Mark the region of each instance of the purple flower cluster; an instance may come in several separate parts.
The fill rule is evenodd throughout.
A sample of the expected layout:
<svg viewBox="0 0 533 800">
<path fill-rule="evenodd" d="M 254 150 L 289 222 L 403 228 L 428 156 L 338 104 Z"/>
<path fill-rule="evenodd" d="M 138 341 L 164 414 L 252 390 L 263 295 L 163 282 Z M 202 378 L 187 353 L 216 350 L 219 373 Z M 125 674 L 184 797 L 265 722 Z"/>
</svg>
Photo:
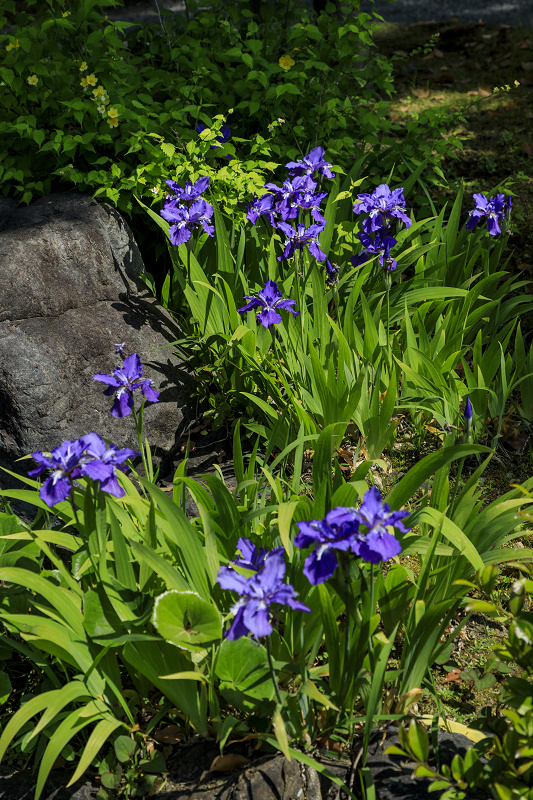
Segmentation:
<svg viewBox="0 0 533 800">
<path fill-rule="evenodd" d="M 164 207 L 159 214 L 172 225 L 169 230 L 171 243 L 175 245 L 183 244 L 189 240 L 193 231 L 200 227 L 213 238 L 215 230 L 213 225 L 209 224 L 209 220 L 213 217 L 214 211 L 213 207 L 200 196 L 209 187 L 209 177 L 205 176 L 198 179 L 194 184 L 187 180 L 183 188 L 173 180 L 165 181 L 171 192 L 165 201 Z"/>
<path fill-rule="evenodd" d="M 281 546 L 268 551 L 263 548 L 257 548 L 249 539 L 240 538 L 238 542 L 238 550 L 242 554 L 226 567 L 221 567 L 217 580 L 222 589 L 234 591 L 240 595 L 239 599 L 232 609 L 235 616 L 229 631 L 225 634 L 227 639 L 234 640 L 251 633 L 257 638 L 270 635 L 273 629 L 271 608 L 272 604 L 287 605 L 292 609 L 310 612 L 309 608 L 295 598 L 296 594 L 294 588 L 285 582 L 286 566 L 283 555 L 284 550 Z M 252 572 L 249 577 L 237 569 Z"/>
<path fill-rule="evenodd" d="M 97 482 L 102 490 L 118 498 L 126 494 L 117 481 L 117 469 L 124 471 L 128 468 L 123 464 L 126 460 L 140 454 L 128 448 L 119 449 L 114 445 L 107 445 L 97 433 L 92 432 L 74 441 L 65 441 L 49 453 L 37 451 L 31 455 L 39 466 L 28 472 L 31 477 L 41 475 L 45 470 L 50 470 L 50 474 L 40 489 L 40 498 L 50 507 L 66 499 L 71 492 L 73 481 L 82 477 L 87 477 Z"/>
<path fill-rule="evenodd" d="M 104 390 L 104 394 L 108 396 L 114 395 L 114 402 L 110 413 L 116 417 L 126 417 L 132 412 L 134 405 L 133 392 L 140 388 L 144 398 L 152 402 L 157 402 L 160 394 L 153 387 L 152 381 L 148 379 L 142 380 L 143 372 L 143 366 L 137 353 L 134 353 L 124 358 L 121 366 L 114 369 L 111 374 L 101 373 L 94 375 L 94 379 L 107 384 L 108 388 Z M 116 345 L 116 352 L 123 356 L 123 345 Z"/>
<path fill-rule="evenodd" d="M 328 512 L 325 519 L 296 523 L 299 531 L 294 541 L 296 547 L 303 549 L 313 546 L 313 550 L 305 561 L 303 571 L 311 584 L 315 585 L 324 582 L 332 576 L 338 564 L 336 551 L 347 552 L 373 564 L 379 563 L 399 554 L 402 546 L 388 529 L 394 527 L 405 533 L 411 529 L 404 527 L 401 520 L 408 515 L 407 511 L 392 511 L 387 503 L 383 504 L 379 490 L 373 486 L 366 492 L 359 508 L 337 507 Z"/>
<path fill-rule="evenodd" d="M 361 253 L 351 259 L 352 266 L 359 266 L 378 254 L 380 264 L 388 273 L 396 270 L 397 262 L 390 257 L 390 248 L 397 244 L 397 240 L 388 234 L 392 220 L 396 219 L 403 223 L 408 229 L 412 223 L 411 219 L 407 216 L 403 188 L 392 190 L 385 184 L 380 184 L 371 195 L 367 193 L 358 195 L 357 200 L 353 207 L 354 214 L 367 214 L 362 224 L 363 231 L 357 235 L 364 249 Z"/>
<path fill-rule="evenodd" d="M 247 207 L 247 218 L 254 226 L 261 215 L 265 216 L 273 227 L 283 232 L 286 238 L 283 253 L 277 260 L 284 260 L 292 257 L 297 250 L 303 250 L 306 246 L 310 252 L 320 263 L 326 259 L 326 255 L 320 248 L 318 237 L 326 225 L 326 221 L 320 209 L 321 204 L 329 193 L 317 191 L 318 184 L 314 177 L 315 173 L 330 179 L 335 177 L 330 168 L 331 164 L 324 159 L 324 148 L 315 146 L 301 161 L 287 163 L 286 167 L 289 171 L 289 177 L 280 185 L 266 182 L 265 187 L 269 192 L 259 197 L 255 197 Z M 301 213 L 309 215 L 315 222 L 308 226 L 301 219 Z"/>
<path fill-rule="evenodd" d="M 509 219 L 510 213 L 512 209 L 512 200 L 510 196 L 506 196 L 502 193 L 496 194 L 494 198 L 489 198 L 480 193 L 475 193 L 473 197 L 476 204 L 475 209 L 469 212 L 469 218 L 465 225 L 467 229 L 474 229 L 482 219 L 486 218 L 488 234 L 492 236 L 500 235 L 501 231 L 500 225 L 505 218 Z"/>
<path fill-rule="evenodd" d="M 242 314 L 251 309 L 259 307 L 263 309 L 257 315 L 257 319 L 264 327 L 268 327 L 273 324 L 278 324 L 283 320 L 278 309 L 288 310 L 295 318 L 300 313 L 291 308 L 297 301 L 290 299 L 283 300 L 282 295 L 275 281 L 269 280 L 265 284 L 264 289 L 258 293 L 258 297 L 246 296 L 244 298 L 251 301 L 237 311 Z"/>
</svg>

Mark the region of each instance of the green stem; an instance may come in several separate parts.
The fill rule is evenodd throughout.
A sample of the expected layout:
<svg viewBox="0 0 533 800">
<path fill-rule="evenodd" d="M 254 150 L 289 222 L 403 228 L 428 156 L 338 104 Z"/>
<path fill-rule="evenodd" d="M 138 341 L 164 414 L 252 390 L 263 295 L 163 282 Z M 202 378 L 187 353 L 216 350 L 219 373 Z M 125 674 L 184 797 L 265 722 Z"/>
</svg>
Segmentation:
<svg viewBox="0 0 533 800">
<path fill-rule="evenodd" d="M 137 414 L 134 406 L 132 411 L 138 439 L 139 445 L 145 476 L 148 480 L 152 481 L 153 477 L 147 463 L 145 448 L 143 442 L 143 423 L 144 397 L 140 409 L 139 417 Z"/>
<path fill-rule="evenodd" d="M 270 636 L 266 636 L 266 648 L 268 661 L 271 675 L 275 691 L 276 697 L 277 702 L 279 706 L 283 706 L 283 701 L 280 692 L 275 672 L 271 653 L 271 649 Z"/>
</svg>

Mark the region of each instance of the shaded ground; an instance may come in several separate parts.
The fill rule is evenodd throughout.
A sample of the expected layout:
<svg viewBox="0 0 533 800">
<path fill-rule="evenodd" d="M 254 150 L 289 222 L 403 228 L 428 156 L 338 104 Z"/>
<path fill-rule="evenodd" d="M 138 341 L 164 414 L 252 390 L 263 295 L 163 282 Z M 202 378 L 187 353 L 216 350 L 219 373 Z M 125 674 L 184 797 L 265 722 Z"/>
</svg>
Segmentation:
<svg viewBox="0 0 533 800">
<path fill-rule="evenodd" d="M 394 60 L 396 93 L 391 112 L 391 120 L 401 125 L 427 108 L 450 109 L 451 124 L 442 131 L 444 136 L 459 136 L 464 149 L 450 146 L 450 153 L 442 159 L 442 169 L 451 186 L 450 191 L 434 192 L 434 200 L 441 200 L 455 194 L 454 184 L 464 180 L 467 193 L 479 192 L 488 193 L 501 183 L 513 193 L 512 239 L 510 243 L 514 250 L 513 265 L 531 275 L 533 266 L 533 30 L 478 24 L 462 24 L 451 21 L 444 23 L 421 23 L 406 25 L 385 23 L 378 26 L 375 37 L 379 50 Z M 463 109 L 463 122 L 457 122 L 452 113 Z"/>
</svg>

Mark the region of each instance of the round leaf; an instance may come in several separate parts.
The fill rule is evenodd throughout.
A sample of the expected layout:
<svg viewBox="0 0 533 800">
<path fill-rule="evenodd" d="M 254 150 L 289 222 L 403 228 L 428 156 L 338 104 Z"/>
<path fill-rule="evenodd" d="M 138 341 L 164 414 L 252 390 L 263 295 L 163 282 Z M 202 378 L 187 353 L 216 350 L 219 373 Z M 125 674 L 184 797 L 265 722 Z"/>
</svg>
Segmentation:
<svg viewBox="0 0 533 800">
<path fill-rule="evenodd" d="M 207 646 L 219 640 L 222 635 L 222 618 L 220 613 L 214 605 L 204 600 L 195 592 L 171 590 L 160 596 L 155 603 L 153 618 L 153 624 L 166 641 L 183 649 L 193 651 Z"/>
</svg>

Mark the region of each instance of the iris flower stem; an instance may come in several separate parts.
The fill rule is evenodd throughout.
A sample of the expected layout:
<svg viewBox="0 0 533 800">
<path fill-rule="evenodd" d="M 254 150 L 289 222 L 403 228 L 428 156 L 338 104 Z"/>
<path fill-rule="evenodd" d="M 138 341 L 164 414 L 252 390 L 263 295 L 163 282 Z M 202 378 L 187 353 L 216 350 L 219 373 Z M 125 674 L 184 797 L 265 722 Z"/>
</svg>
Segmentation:
<svg viewBox="0 0 533 800">
<path fill-rule="evenodd" d="M 277 702 L 279 706 L 283 706 L 283 702 L 279 688 L 275 672 L 271 653 L 271 649 L 270 636 L 266 636 L 266 649 L 269 666 L 272 679 L 275 691 L 276 697 Z"/>
<path fill-rule="evenodd" d="M 143 399 L 139 416 L 137 414 L 134 406 L 132 411 L 138 439 L 141 456 L 146 478 L 151 481 L 153 479 L 153 475 L 148 466 L 143 439 L 143 421 L 144 399 Z"/>
</svg>

